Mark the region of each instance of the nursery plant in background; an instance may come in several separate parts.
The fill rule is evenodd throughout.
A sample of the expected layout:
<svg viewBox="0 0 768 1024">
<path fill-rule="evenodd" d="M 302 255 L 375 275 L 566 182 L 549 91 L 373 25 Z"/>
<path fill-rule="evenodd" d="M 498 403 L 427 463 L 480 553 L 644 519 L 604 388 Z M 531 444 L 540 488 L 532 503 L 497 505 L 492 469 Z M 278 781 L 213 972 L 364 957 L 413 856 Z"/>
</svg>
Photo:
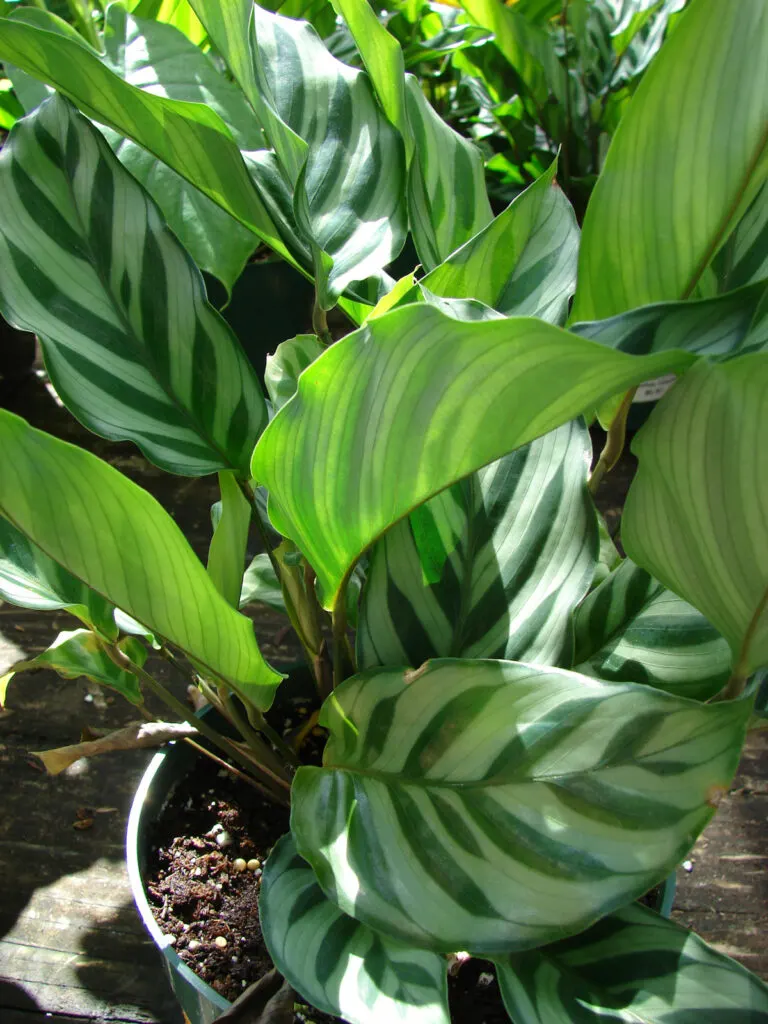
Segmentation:
<svg viewBox="0 0 768 1024">
<path fill-rule="evenodd" d="M 768 14 L 761 0 L 692 0 L 636 92 L 612 144 L 585 217 L 581 241 L 572 208 L 555 182 L 554 163 L 502 214 L 492 217 L 479 152 L 435 114 L 405 67 L 401 48 L 363 0 L 336 0 L 367 70 L 355 70 L 332 57 L 310 25 L 243 3 L 196 0 L 191 4 L 228 74 L 175 28 L 107 7 L 100 51 L 42 10 L 0 20 L 0 59 L 56 91 L 16 124 L 0 157 L 0 310 L 13 325 L 38 333 L 54 388 L 81 423 L 105 437 L 132 440 L 161 470 L 191 476 L 218 472 L 222 499 L 205 568 L 160 504 L 109 465 L 0 411 L 0 594 L 22 605 L 68 609 L 83 623 L 32 663 L 98 679 L 137 704 L 151 690 L 277 801 L 291 804 L 291 826 L 267 861 L 259 904 L 265 941 L 279 972 L 314 1006 L 348 1020 L 448 1024 L 447 971 L 469 953 L 494 961 L 509 1017 L 518 1024 L 610 1020 L 658 1022 L 768 1020 L 768 990 L 754 975 L 635 901 L 679 864 L 730 785 L 754 707 L 755 672 L 768 662 L 768 482 L 760 440 L 768 393 L 766 229 Z M 268 245 L 315 282 L 314 333 L 285 340 L 268 363 L 263 389 L 231 330 L 209 304 L 190 252 L 228 258 L 216 220 Z M 278 591 L 316 679 L 320 723 L 328 732 L 322 767 L 313 766 L 264 719 L 282 679 L 259 652 L 251 623 L 237 608 L 267 586 Z M 640 464 L 622 523 L 623 561 L 607 540 L 590 495 L 619 456 L 630 392 L 642 381 L 669 371 L 680 378 L 635 441 Z M 150 645 L 176 661 L 241 736 L 233 741 L 183 707 L 146 669 Z M 166 194 L 142 187 L 144 160 L 212 213 L 193 238 Z M 421 266 L 395 283 L 386 272 L 410 233 Z M 325 314 L 338 303 L 358 327 L 332 344 Z M 599 415 L 609 436 L 590 476 L 591 447 L 585 423 Z M 262 535 L 266 553 L 245 572 L 249 529 Z"/>
</svg>

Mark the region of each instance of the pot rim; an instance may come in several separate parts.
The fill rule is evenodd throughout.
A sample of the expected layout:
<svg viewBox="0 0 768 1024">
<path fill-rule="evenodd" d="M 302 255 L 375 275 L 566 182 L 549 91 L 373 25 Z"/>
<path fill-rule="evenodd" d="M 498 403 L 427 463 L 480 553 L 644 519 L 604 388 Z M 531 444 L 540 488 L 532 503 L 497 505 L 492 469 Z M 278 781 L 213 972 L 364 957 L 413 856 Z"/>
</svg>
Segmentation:
<svg viewBox="0 0 768 1024">
<path fill-rule="evenodd" d="M 169 752 L 177 744 L 173 743 L 167 748 L 155 754 L 143 774 L 131 805 L 126 832 L 126 856 L 129 881 L 134 901 L 144 926 L 172 970 L 180 975 L 187 984 L 223 1012 L 233 1005 L 198 976 L 179 956 L 155 920 L 146 894 L 139 861 L 139 835 L 142 817 L 150 789 Z"/>
</svg>

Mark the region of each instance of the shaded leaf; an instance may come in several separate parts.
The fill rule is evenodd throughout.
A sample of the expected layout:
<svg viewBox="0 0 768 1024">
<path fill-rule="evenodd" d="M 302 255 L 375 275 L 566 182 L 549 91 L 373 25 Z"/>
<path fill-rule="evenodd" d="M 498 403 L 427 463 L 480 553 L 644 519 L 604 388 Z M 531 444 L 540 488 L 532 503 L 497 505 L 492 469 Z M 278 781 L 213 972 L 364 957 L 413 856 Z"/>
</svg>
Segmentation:
<svg viewBox="0 0 768 1024">
<path fill-rule="evenodd" d="M 280 344 L 273 355 L 267 356 L 264 378 L 265 386 L 276 412 L 295 394 L 299 376 L 325 349 L 315 334 L 307 334 L 298 336 Z"/>
<path fill-rule="evenodd" d="M 163 222 L 153 202 L 116 159 L 99 133 L 64 100 L 55 95 L 15 127 L 0 156 L 0 181 L 5 199 L 0 214 L 0 308 L 9 323 L 40 335 L 52 381 L 65 404 L 87 427 L 108 438 L 134 440 L 152 461 L 171 472 L 199 475 L 226 468 L 246 473 L 251 450 L 268 416 L 257 378 L 228 325 L 207 302 L 200 273 Z"/>
<path fill-rule="evenodd" d="M 583 934 L 544 948 L 495 959 L 502 995 L 509 1014 L 517 1024 L 651 1024 L 764 1024 L 768 1019 L 768 989 L 763 982 L 738 963 L 707 945 L 695 934 L 641 906 L 633 904 L 605 918 Z"/>
<path fill-rule="evenodd" d="M 259 907 L 263 936 L 272 960 L 294 988 L 315 1007 L 353 1024 L 369 1024 L 373 1019 L 407 1024 L 449 1024 L 446 960 L 434 953 L 397 944 L 344 914 L 335 904 L 326 899 L 309 865 L 297 853 L 292 836 L 288 833 L 279 840 L 268 857 L 263 877 Z"/>
</svg>

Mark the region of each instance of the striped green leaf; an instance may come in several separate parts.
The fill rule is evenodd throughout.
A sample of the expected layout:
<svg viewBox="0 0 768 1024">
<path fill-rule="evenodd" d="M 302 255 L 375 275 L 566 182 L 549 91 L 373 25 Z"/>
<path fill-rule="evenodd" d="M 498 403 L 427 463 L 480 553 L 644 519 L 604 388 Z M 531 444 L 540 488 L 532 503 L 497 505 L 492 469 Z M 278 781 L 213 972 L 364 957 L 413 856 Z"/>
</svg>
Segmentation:
<svg viewBox="0 0 768 1024">
<path fill-rule="evenodd" d="M 95 633 L 81 629 L 69 632 L 61 632 L 50 647 L 32 659 L 15 664 L 7 675 L 0 680 L 0 704 L 4 703 L 4 692 L 12 677 L 22 671 L 45 668 L 51 669 L 65 679 L 75 679 L 83 677 L 115 690 L 132 703 L 138 705 L 143 703 L 143 697 L 137 675 L 119 668 L 102 649 Z M 147 655 L 146 647 L 131 636 L 122 639 L 117 645 L 120 651 L 140 668 L 144 665 Z"/>
<path fill-rule="evenodd" d="M 221 496 L 220 511 L 208 552 L 207 571 L 217 589 L 232 607 L 239 608 L 245 565 L 246 550 L 251 516 L 251 508 L 232 473 L 220 472 L 218 476 Z"/>
<path fill-rule="evenodd" d="M 313 248 L 315 276 L 323 306 L 328 309 L 351 284 L 379 274 L 401 249 L 407 228 L 405 201 L 405 156 L 401 137 L 379 109 L 367 75 L 338 61 L 330 54 L 311 25 L 279 16 L 242 0 L 224 5 L 221 0 L 195 0 L 194 6 L 256 112 L 285 177 L 295 191 L 294 207 L 302 232 Z"/>
<path fill-rule="evenodd" d="M 238 692 L 262 709 L 269 707 L 280 676 L 264 662 L 256 643 L 251 623 L 225 602 L 174 521 L 148 493 L 93 455 L 32 428 L 18 417 L 0 410 L 0 477 L 4 482 L 0 498 L 0 513 L 65 569 L 166 640 L 186 652 L 213 675 L 227 680 Z"/>
<path fill-rule="evenodd" d="M 300 227 L 319 251 L 315 257 L 315 275 L 323 305 L 328 309 L 351 282 L 361 281 L 381 271 L 400 252 L 408 229 L 405 202 L 405 160 L 402 139 L 380 111 L 367 75 L 333 58 L 311 26 L 253 7 L 253 59 L 259 104 L 256 108 L 265 131 L 289 180 L 296 190 L 295 205 Z"/>
<path fill-rule="evenodd" d="M 728 358 L 752 347 L 751 330 L 755 316 L 768 295 L 768 283 L 761 282 L 707 300 L 656 303 L 604 320 L 573 324 L 570 329 L 575 333 L 628 353 L 638 355 L 681 348 L 714 359 Z"/>
<path fill-rule="evenodd" d="M 207 33 L 192 9 L 187 0 L 132 0 L 125 5 L 138 16 L 149 18 L 159 23 L 172 25 L 185 34 L 194 44 L 199 45 L 205 42 Z"/>
<path fill-rule="evenodd" d="M 399 940 L 444 952 L 466 949 L 486 954 L 530 948 L 576 933 L 645 892 L 668 874 L 712 815 L 736 768 L 751 701 L 702 705 L 643 686 L 606 683 L 570 672 L 510 662 L 437 660 L 412 673 L 381 669 L 355 676 L 337 688 L 323 707 L 320 721 L 331 731 L 321 767 L 300 767 L 293 784 L 291 827 L 300 855 L 310 863 L 326 895 L 357 920 Z"/>
<path fill-rule="evenodd" d="M 364 669 L 378 665 L 420 665 L 431 657 L 498 658 L 570 667 L 573 642 L 570 622 L 573 609 L 587 592 L 595 569 L 598 525 L 586 484 L 592 446 L 584 424 L 574 421 L 498 460 L 426 503 L 384 535 L 373 549 L 361 608 L 357 638 L 359 663 Z M 436 568 L 430 580 L 429 559 Z"/>
<path fill-rule="evenodd" d="M 718 287 L 721 292 L 733 290 L 747 284 L 768 279 L 768 182 L 766 182 L 713 262 L 713 269 L 718 280 Z"/>
<path fill-rule="evenodd" d="M 408 74 L 406 78 L 406 111 L 414 145 L 408 180 L 408 202 L 411 231 L 420 262 L 428 273 L 492 222 L 493 217 L 486 191 L 482 157 L 480 151 L 446 124 L 428 103 L 416 78 Z"/>
<path fill-rule="evenodd" d="M 433 952 L 404 946 L 383 936 L 343 913 L 337 906 L 325 897 L 308 864 L 297 854 L 291 834 L 282 837 L 269 855 L 263 875 L 259 908 L 263 936 L 274 965 L 303 998 L 323 1012 L 341 1017 L 349 1024 L 449 1024 L 446 960 Z"/>
<path fill-rule="evenodd" d="M 363 551 L 391 525 L 439 491 L 494 460 L 570 420 L 611 395 L 664 372 L 681 371 L 696 357 L 676 352 L 644 357 L 627 356 L 536 319 L 515 318 L 462 323 L 426 303 L 391 310 L 330 347 L 302 374 L 297 395 L 281 409 L 259 440 L 252 463 L 253 477 L 270 491 L 270 516 L 278 530 L 297 544 L 317 573 L 327 607 L 331 606 L 344 578 Z"/>
<path fill-rule="evenodd" d="M 605 680 L 648 684 L 679 696 L 706 701 L 721 690 L 728 678 L 731 666 L 731 654 L 728 644 L 699 612 L 627 559 L 596 589 L 587 596 L 577 610 L 574 618 L 576 671 Z"/>
<path fill-rule="evenodd" d="M 17 18 L 3 20 L 0 35 L 0 60 L 9 62 L 38 79 L 51 85 L 74 102 L 87 117 L 115 130 L 147 150 L 199 189 L 288 260 L 298 266 L 289 226 L 275 221 L 267 208 L 274 209 L 269 178 L 259 179 L 259 188 L 254 182 L 229 129 L 216 111 L 201 103 L 191 103 L 150 93 L 126 82 L 106 65 L 100 55 L 82 43 Z"/>
<path fill-rule="evenodd" d="M 265 386 L 276 412 L 295 394 L 299 375 L 324 351 L 323 346 L 316 335 L 301 335 L 280 344 L 273 355 L 267 356 L 264 378 Z"/>
<path fill-rule="evenodd" d="M 106 438 L 134 440 L 152 462 L 170 471 L 194 476 L 230 468 L 246 476 L 251 450 L 268 416 L 256 376 L 229 327 L 207 302 L 200 273 L 161 218 L 152 200 L 121 166 L 98 131 L 62 98 L 54 96 L 16 125 L 0 157 L 0 185 L 4 199 L 0 213 L 0 310 L 10 324 L 39 334 L 53 383 L 68 408 L 88 427 Z"/>
<path fill-rule="evenodd" d="M 559 324 L 565 323 L 569 300 L 575 290 L 579 239 L 579 231 L 571 205 L 553 179 L 558 165 L 555 160 L 548 170 L 511 203 L 506 210 L 425 277 L 422 282 L 433 294 L 461 298 L 473 297 L 507 315 L 534 316 Z"/>
<path fill-rule="evenodd" d="M 762 0 L 693 0 L 645 75 L 615 135 L 585 216 L 579 264 L 579 281 L 572 313 L 573 320 L 603 319 L 641 305 L 690 297 L 710 262 L 768 175 L 768 9 Z"/>
<path fill-rule="evenodd" d="M 64 609 L 107 638 L 114 639 L 117 635 L 113 606 L 52 559 L 5 518 L 0 517 L 0 597 L 18 606 L 41 611 Z"/>
<path fill-rule="evenodd" d="M 757 353 L 716 366 L 701 362 L 663 398 L 632 446 L 641 462 L 626 503 L 622 525 L 622 538 L 626 554 L 703 613 L 729 643 L 736 662 L 735 671 L 746 676 L 768 660 L 768 476 L 765 469 L 763 434 L 768 413 L 768 355 Z"/>
<path fill-rule="evenodd" d="M 761 980 L 733 960 L 708 946 L 695 934 L 641 906 L 635 904 L 605 918 L 583 934 L 538 950 L 495 959 L 502 996 L 514 1024 L 648 1024 L 766 1024 L 768 1020 L 768 988 Z"/>
<path fill-rule="evenodd" d="M 143 90 L 177 100 L 202 103 L 220 114 L 241 149 L 256 150 L 264 147 L 263 136 L 242 92 L 216 69 L 209 57 L 173 25 L 127 15 L 121 4 L 111 4 L 105 14 L 105 62 L 125 81 Z M 259 240 L 256 236 L 211 199 L 142 147 L 107 129 L 107 137 L 121 162 L 147 190 L 160 207 L 166 221 L 200 268 L 214 274 L 230 291 Z"/>
</svg>

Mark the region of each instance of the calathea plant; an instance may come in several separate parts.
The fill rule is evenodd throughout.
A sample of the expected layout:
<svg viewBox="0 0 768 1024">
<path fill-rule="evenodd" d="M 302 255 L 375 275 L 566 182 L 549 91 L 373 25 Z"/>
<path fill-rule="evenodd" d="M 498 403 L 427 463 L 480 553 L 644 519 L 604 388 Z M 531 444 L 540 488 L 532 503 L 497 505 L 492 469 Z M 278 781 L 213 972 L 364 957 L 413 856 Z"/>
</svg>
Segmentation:
<svg viewBox="0 0 768 1024">
<path fill-rule="evenodd" d="M 494 960 L 509 1017 L 519 1024 L 768 1020 L 768 990 L 754 975 L 635 901 L 680 862 L 728 789 L 754 708 L 754 673 L 768 662 L 768 480 L 759 436 L 766 412 L 766 150 L 768 14 L 762 0 L 692 0 L 631 101 L 590 202 L 581 236 L 551 168 L 496 219 L 490 211 L 478 152 L 432 113 L 395 43 L 363 0 L 337 0 L 367 70 L 353 70 L 331 57 L 311 28 L 244 2 L 193 2 L 230 78 L 173 28 L 131 17 L 118 3 L 106 10 L 103 50 L 92 49 L 44 11 L 22 12 L 0 22 L 0 59 L 57 91 L 16 124 L 0 158 L 0 303 L 8 321 L 39 334 L 52 384 L 79 421 L 103 436 L 131 440 L 161 469 L 189 476 L 219 473 L 222 501 L 205 568 L 159 503 L 100 459 L 0 412 L 1 594 L 17 604 L 67 608 L 83 622 L 34 662 L 99 679 L 138 704 L 150 689 L 188 720 L 191 716 L 145 669 L 148 642 L 192 674 L 202 692 L 240 731 L 228 741 L 202 719 L 191 723 L 274 799 L 291 803 L 291 827 L 267 860 L 260 901 L 263 935 L 279 972 L 312 1004 L 352 1022 L 448 1023 L 447 968 L 467 953 Z M 224 225 L 236 223 L 315 279 L 315 333 L 285 340 L 267 366 L 265 395 L 231 331 L 209 303 L 184 241 L 220 266 Z M 267 588 L 282 601 L 315 675 L 327 739 L 322 768 L 301 764 L 302 753 L 264 720 L 282 677 L 264 661 L 240 605 Z M 640 463 L 622 522 L 623 561 L 608 541 L 591 497 L 621 449 L 628 397 L 639 382 L 670 371 L 680 377 L 634 443 Z M 210 217 L 197 235 L 155 180 L 156 203 L 138 181 L 143 160 L 205 204 Z M 395 283 L 385 270 L 410 233 L 422 267 Z M 324 314 L 338 302 L 358 327 L 331 344 Z M 609 440 L 591 475 L 587 419 L 605 422 Z M 249 528 L 262 533 L 266 555 L 244 572 Z"/>
</svg>

